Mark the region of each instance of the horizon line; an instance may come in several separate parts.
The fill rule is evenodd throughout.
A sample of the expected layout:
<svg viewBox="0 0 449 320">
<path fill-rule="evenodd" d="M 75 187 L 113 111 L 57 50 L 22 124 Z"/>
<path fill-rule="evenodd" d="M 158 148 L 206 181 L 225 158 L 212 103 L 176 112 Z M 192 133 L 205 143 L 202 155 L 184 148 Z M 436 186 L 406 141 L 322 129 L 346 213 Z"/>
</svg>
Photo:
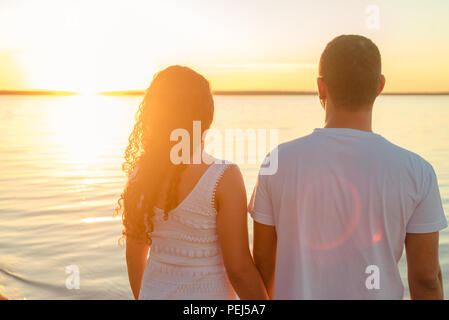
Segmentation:
<svg viewBox="0 0 449 320">
<path fill-rule="evenodd" d="M 213 90 L 211 94 L 219 96 L 220 95 L 236 96 L 267 95 L 265 96 L 274 95 L 317 95 L 317 91 L 287 90 Z M 82 95 L 83 93 L 71 91 L 47 90 L 31 89 L 29 90 L 0 90 L 0 95 L 24 95 L 31 96 L 35 95 L 44 96 L 54 96 L 77 95 Z M 145 94 L 145 90 L 121 90 L 117 91 L 107 91 L 92 93 L 92 95 L 119 96 L 142 96 Z M 384 92 L 380 95 L 449 95 L 449 91 L 423 91 L 419 92 L 413 91 L 399 91 L 395 92 Z"/>
</svg>

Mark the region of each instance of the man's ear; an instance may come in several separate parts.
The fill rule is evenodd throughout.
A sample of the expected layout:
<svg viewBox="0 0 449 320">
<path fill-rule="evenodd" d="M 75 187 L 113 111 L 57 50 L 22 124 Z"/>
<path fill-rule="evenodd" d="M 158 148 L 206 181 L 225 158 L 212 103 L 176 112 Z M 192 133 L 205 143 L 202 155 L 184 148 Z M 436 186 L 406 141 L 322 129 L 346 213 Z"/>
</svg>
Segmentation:
<svg viewBox="0 0 449 320">
<path fill-rule="evenodd" d="M 383 75 L 381 75 L 381 77 L 379 87 L 378 95 L 380 95 L 382 92 L 385 86 L 386 80 L 385 76 Z"/>
<path fill-rule="evenodd" d="M 326 96 L 327 94 L 326 85 L 322 77 L 318 77 L 317 80 L 318 92 L 320 100 L 322 99 L 324 100 L 328 97 Z"/>
<path fill-rule="evenodd" d="M 325 102 L 327 98 L 327 90 L 326 85 L 322 77 L 319 77 L 317 78 L 318 94 L 322 107 L 324 108 L 325 106 Z"/>
</svg>

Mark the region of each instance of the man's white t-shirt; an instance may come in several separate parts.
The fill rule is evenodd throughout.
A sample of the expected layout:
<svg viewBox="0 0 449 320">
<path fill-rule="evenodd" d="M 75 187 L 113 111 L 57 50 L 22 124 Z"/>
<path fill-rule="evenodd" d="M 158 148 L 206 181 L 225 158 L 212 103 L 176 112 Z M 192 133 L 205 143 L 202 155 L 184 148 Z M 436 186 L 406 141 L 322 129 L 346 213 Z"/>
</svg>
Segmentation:
<svg viewBox="0 0 449 320">
<path fill-rule="evenodd" d="M 403 299 L 403 288 L 397 264 L 403 252 L 406 233 L 432 233 L 448 227 L 442 206 L 436 176 L 431 165 L 419 156 L 389 142 L 380 135 L 369 132 L 343 128 L 315 129 L 312 134 L 281 145 L 277 148 L 278 154 L 278 171 L 272 175 L 260 175 L 248 208 L 255 222 L 276 227 L 277 247 L 274 299 Z"/>
</svg>

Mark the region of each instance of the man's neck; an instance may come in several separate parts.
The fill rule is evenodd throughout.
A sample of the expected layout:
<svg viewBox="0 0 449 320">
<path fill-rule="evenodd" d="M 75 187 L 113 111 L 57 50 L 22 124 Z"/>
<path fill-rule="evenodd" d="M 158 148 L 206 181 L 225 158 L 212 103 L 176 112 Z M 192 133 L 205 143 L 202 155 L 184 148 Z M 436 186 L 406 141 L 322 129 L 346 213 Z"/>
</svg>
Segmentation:
<svg viewBox="0 0 449 320">
<path fill-rule="evenodd" d="M 372 132 L 372 110 L 370 109 L 366 111 L 360 111 L 354 112 L 350 111 L 340 110 L 332 112 L 326 110 L 326 114 L 324 128 L 346 128 L 364 131 Z"/>
</svg>

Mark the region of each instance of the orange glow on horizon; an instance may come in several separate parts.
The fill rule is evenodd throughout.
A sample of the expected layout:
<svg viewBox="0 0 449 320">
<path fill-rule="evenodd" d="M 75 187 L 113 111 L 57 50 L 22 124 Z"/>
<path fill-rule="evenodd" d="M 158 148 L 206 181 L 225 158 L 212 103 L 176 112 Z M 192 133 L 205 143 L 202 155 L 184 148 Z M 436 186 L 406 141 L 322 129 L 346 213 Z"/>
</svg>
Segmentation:
<svg viewBox="0 0 449 320">
<path fill-rule="evenodd" d="M 449 22 L 445 15 L 449 7 L 449 1 L 437 0 L 424 4 L 419 1 L 398 0 L 393 4 L 386 0 L 376 0 L 381 19 L 378 29 L 369 29 L 366 24 L 366 8 L 373 1 L 365 0 L 349 0 L 344 7 L 332 0 L 307 3 L 296 1 L 246 3 L 235 0 L 224 2 L 184 2 L 131 0 L 125 3 L 113 3 L 104 0 L 71 2 L 67 1 L 43 0 L 35 3 L 23 1 L 5 2 L 0 3 L 0 29 L 9 31 L 0 40 L 0 90 L 24 90 L 33 89 L 67 91 L 89 94 L 108 91 L 143 90 L 149 85 L 155 72 L 173 64 L 186 65 L 195 69 L 209 79 L 214 90 L 249 90 L 316 91 L 317 62 L 327 42 L 341 33 L 357 33 L 369 37 L 379 46 L 383 60 L 383 69 L 387 79 L 386 92 L 449 92 L 449 66 L 446 61 L 449 51 L 449 42 L 441 41 L 449 31 Z"/>
</svg>

